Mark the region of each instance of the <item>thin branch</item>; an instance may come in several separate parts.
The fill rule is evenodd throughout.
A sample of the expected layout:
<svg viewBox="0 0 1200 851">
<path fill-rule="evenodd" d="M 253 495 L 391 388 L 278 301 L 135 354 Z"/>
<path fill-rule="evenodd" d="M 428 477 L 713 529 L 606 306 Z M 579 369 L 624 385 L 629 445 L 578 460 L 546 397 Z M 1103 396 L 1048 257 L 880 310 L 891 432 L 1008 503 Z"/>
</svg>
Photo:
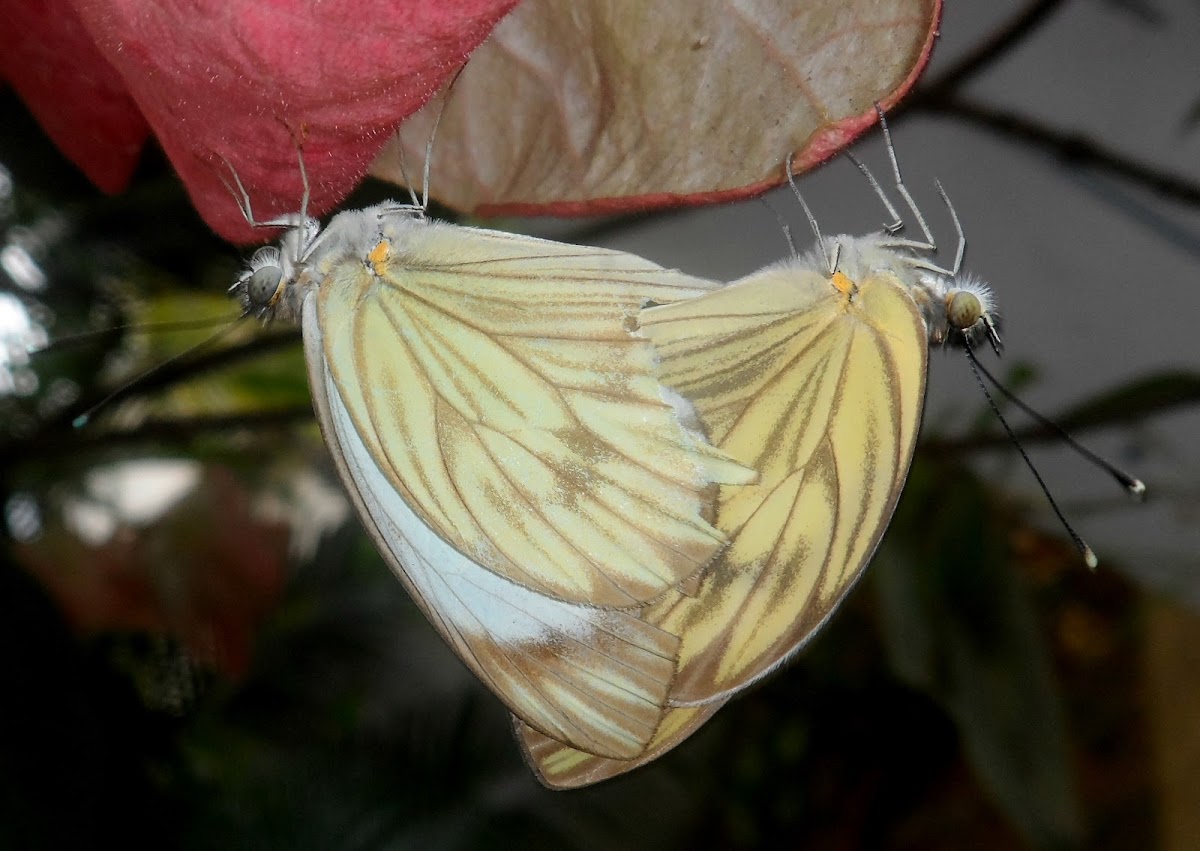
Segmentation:
<svg viewBox="0 0 1200 851">
<path fill-rule="evenodd" d="M 1031 119 L 964 98 L 947 97 L 923 102 L 921 107 L 924 111 L 943 114 L 967 120 L 1001 134 L 1054 154 L 1072 165 L 1110 173 L 1143 185 L 1162 196 L 1193 205 L 1200 205 L 1200 185 L 1172 172 L 1152 166 L 1105 147 L 1079 133 L 1056 130 Z"/>
<path fill-rule="evenodd" d="M 117 430 L 59 428 L 43 430 L 29 440 L 15 442 L 0 448 L 0 469 L 13 462 L 42 461 L 69 453 L 96 452 L 127 446 L 147 444 L 186 447 L 195 439 L 224 433 L 291 426 L 311 422 L 313 417 L 311 406 L 305 405 L 251 413 L 233 413 L 148 420 L 132 428 Z M 1105 412 L 1086 415 L 1086 419 L 1075 418 L 1069 413 L 1060 419 L 1062 426 L 1077 434 L 1096 429 L 1132 424 L 1175 409 L 1190 408 L 1200 404 L 1200 393 L 1189 390 L 1172 395 L 1162 395 L 1135 408 L 1113 406 Z M 987 434 L 950 438 L 934 438 L 921 441 L 917 450 L 922 454 L 941 453 L 959 454 L 1008 448 L 1012 445 L 1006 434 Z M 1032 426 L 1015 432 L 1022 443 L 1052 443 L 1060 439 L 1053 431 L 1037 426 Z"/>
<path fill-rule="evenodd" d="M 1018 114 L 990 107 L 957 94 L 965 84 L 1003 56 L 1063 5 L 1063 0 L 1032 0 L 1027 7 L 1002 26 L 936 79 L 918 87 L 909 98 L 900 104 L 899 111 L 913 109 L 965 119 L 998 133 L 1053 153 L 1072 165 L 1104 171 L 1145 186 L 1163 196 L 1195 205 L 1200 203 L 1200 185 L 1182 176 L 1133 159 L 1106 147 L 1079 133 L 1057 130 Z"/>
<path fill-rule="evenodd" d="M 903 105 L 907 107 L 921 108 L 926 100 L 934 100 L 946 97 L 978 75 L 994 62 L 1000 59 L 1013 47 L 1032 32 L 1063 4 L 1066 0 L 1033 0 L 1027 7 L 977 45 L 965 56 L 936 79 L 922 86 Z"/>
<path fill-rule="evenodd" d="M 1074 435 L 1095 429 L 1115 427 L 1139 423 L 1153 416 L 1160 415 L 1178 409 L 1193 409 L 1200 403 L 1200 397 L 1191 395 L 1145 403 L 1137 407 L 1092 417 L 1082 422 L 1072 422 L 1069 416 L 1060 421 L 1060 426 Z M 922 439 L 917 450 L 925 454 L 948 453 L 967 453 L 979 451 L 1010 448 L 1012 444 L 1007 434 L 997 433 L 947 438 Z M 1061 438 L 1052 430 L 1038 425 L 1014 431 L 1019 441 L 1024 444 L 1061 442 Z"/>
<path fill-rule="evenodd" d="M 109 405 L 134 396 L 146 396 L 199 376 L 245 361 L 276 350 L 296 345 L 300 339 L 299 330 L 280 333 L 262 334 L 243 344 L 227 346 L 174 362 L 134 380 L 112 396 Z M 55 419 L 45 424 L 46 431 L 56 431 L 68 425 L 80 410 L 86 410 L 103 399 L 111 391 L 97 390 Z"/>
<path fill-rule="evenodd" d="M 106 430 L 98 428 L 77 429 L 63 428 L 43 430 L 29 440 L 15 441 L 0 448 L 0 467 L 29 462 L 44 463 L 47 458 L 56 459 L 68 454 L 96 453 L 124 447 L 151 444 L 189 450 L 196 439 L 225 433 L 290 427 L 313 421 L 312 406 L 304 405 L 257 412 L 232 413 L 187 417 L 152 419 L 131 428 Z"/>
</svg>

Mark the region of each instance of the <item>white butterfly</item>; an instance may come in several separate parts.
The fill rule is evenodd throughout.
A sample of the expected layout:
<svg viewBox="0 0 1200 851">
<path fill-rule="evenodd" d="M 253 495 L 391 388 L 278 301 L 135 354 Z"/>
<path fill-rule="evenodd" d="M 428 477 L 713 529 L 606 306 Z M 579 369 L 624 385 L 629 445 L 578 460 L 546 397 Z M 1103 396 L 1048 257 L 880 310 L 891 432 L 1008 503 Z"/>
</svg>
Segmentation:
<svg viewBox="0 0 1200 851">
<path fill-rule="evenodd" d="M 336 215 L 325 229 L 303 213 L 262 224 L 288 227 L 278 247 L 259 249 L 234 287 L 249 311 L 300 322 L 316 414 L 346 489 L 382 554 L 443 637 L 480 679 L 532 730 L 593 754 L 625 760 L 640 755 L 657 730 L 676 671 L 677 636 L 640 618 L 651 602 L 692 588 L 728 538 L 711 524 L 717 486 L 753 482 L 757 473 L 712 447 L 697 429 L 694 407 L 659 381 L 656 347 L 637 329 L 641 309 L 701 296 L 719 285 L 671 271 L 630 254 L 430 221 L 420 205 L 390 203 Z M 245 215 L 254 221 L 242 190 Z"/>
<path fill-rule="evenodd" d="M 731 539 L 693 595 L 670 594 L 646 611 L 645 620 L 681 637 L 679 672 L 669 694 L 671 706 L 650 744 L 635 760 L 611 760 L 515 724 L 528 764 L 552 788 L 576 788 L 619 775 L 663 755 L 697 730 L 735 694 L 782 665 L 820 629 L 862 575 L 886 529 L 908 474 L 923 410 L 929 346 L 954 337 L 972 344 L 996 336 L 993 299 L 987 288 L 959 274 L 963 242 L 950 269 L 932 263 L 933 238 L 895 171 L 896 184 L 923 231 L 923 242 L 895 236 L 899 217 L 874 178 L 862 168 L 897 224 L 875 235 L 823 237 L 805 205 L 817 242 L 811 251 L 770 265 L 717 291 L 643 311 L 640 326 L 661 353 L 660 377 L 693 404 L 701 426 L 717 447 L 761 474 L 758 483 L 720 487 L 715 525 Z"/>
</svg>

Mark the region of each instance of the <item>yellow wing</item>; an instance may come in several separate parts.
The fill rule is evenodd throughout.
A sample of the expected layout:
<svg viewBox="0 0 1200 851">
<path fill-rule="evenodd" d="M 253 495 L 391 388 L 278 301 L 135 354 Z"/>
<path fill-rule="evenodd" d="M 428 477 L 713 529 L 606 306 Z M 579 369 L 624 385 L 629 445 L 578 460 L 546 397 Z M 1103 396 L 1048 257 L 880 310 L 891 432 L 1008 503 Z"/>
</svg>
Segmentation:
<svg viewBox="0 0 1200 851">
<path fill-rule="evenodd" d="M 304 302 L 305 346 L 314 401 L 321 427 L 356 510 L 379 550 L 428 618 L 473 672 L 499 696 L 511 710 L 540 732 L 591 752 L 628 759 L 642 752 L 657 728 L 675 670 L 677 638 L 625 611 L 600 609 L 556 600 L 522 587 L 477 564 L 445 540 L 412 509 L 381 472 L 339 395 L 339 388 L 324 360 L 325 345 L 316 318 L 315 296 Z"/>
<path fill-rule="evenodd" d="M 653 760 L 690 736 L 735 693 L 783 662 L 815 632 L 858 579 L 883 534 L 907 474 L 922 410 L 929 334 L 907 286 L 889 273 L 856 270 L 857 283 L 841 276 L 837 286 L 804 261 L 791 261 L 765 270 L 708 295 L 682 303 L 648 309 L 641 316 L 642 332 L 660 348 L 662 379 L 691 401 L 713 443 L 761 473 L 758 485 L 721 488 L 716 525 L 733 540 L 707 572 L 695 597 L 674 594 L 646 610 L 645 619 L 681 637 L 679 668 L 668 709 L 648 747 L 632 760 L 597 757 L 517 724 L 518 740 L 536 775 L 551 788 L 571 788 L 613 777 Z"/>
<path fill-rule="evenodd" d="M 658 381 L 653 345 L 634 332 L 637 311 L 647 302 L 668 303 L 708 292 L 715 284 L 671 272 L 633 255 L 397 216 L 388 220 L 374 251 L 352 263 L 329 251 L 318 292 L 318 322 L 324 334 L 323 355 L 349 418 L 390 485 L 428 525 L 470 559 L 523 587 L 562 600 L 602 607 L 640 607 L 697 574 L 727 541 L 711 524 L 714 483 L 754 480 L 754 472 L 732 463 L 684 425 L 693 414 Z"/>
<path fill-rule="evenodd" d="M 670 709 L 664 714 L 657 730 L 643 751 L 634 759 L 611 759 L 574 748 L 554 738 L 542 734 L 513 717 L 514 730 L 525 760 L 540 782 L 552 789 L 569 789 L 582 787 L 606 780 L 647 764 L 685 740 L 708 720 L 724 705 L 724 700 L 708 704 Z"/>
<path fill-rule="evenodd" d="M 846 295 L 825 276 L 799 261 L 769 268 L 703 298 L 644 311 L 641 328 L 661 351 L 663 380 L 691 400 L 713 443 L 761 473 L 758 485 L 721 488 L 716 525 L 733 540 L 711 568 L 694 599 L 675 594 L 646 611 L 646 619 L 681 637 L 680 668 L 671 696 L 675 705 L 719 700 L 763 676 L 793 653 L 820 627 L 860 576 L 885 530 L 906 477 L 919 426 L 927 364 L 928 332 L 909 290 L 894 275 L 868 271 L 844 282 Z"/>
</svg>

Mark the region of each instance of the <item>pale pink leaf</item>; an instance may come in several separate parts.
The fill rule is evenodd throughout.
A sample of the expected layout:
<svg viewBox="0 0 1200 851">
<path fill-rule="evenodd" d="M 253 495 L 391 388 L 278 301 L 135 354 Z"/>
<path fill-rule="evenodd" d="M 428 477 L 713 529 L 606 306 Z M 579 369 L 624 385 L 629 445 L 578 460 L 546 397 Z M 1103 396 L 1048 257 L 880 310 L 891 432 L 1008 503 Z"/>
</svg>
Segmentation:
<svg viewBox="0 0 1200 851">
<path fill-rule="evenodd" d="M 794 152 L 797 172 L 831 156 L 875 123 L 874 102 L 891 106 L 910 88 L 927 61 L 936 32 L 941 0 L 694 0 L 672 3 L 637 0 L 525 0 L 475 53 L 449 94 L 436 142 L 431 180 L 432 195 L 450 206 L 480 214 L 576 214 L 705 203 L 751 196 L 783 181 L 784 157 Z M 419 170 L 441 97 L 406 122 L 400 137 L 409 171 Z M 402 184 L 396 143 L 384 150 L 371 171 Z"/>
</svg>

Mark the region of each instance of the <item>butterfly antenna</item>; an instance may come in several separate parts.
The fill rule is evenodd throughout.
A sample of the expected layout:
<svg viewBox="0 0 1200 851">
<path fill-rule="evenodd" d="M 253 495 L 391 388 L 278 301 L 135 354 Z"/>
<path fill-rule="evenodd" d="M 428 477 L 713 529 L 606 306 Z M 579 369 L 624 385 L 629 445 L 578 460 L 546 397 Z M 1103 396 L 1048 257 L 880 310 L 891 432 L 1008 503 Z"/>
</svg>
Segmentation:
<svg viewBox="0 0 1200 851">
<path fill-rule="evenodd" d="M 168 366 L 211 346 L 231 332 L 249 313 L 243 313 L 240 317 L 229 323 L 204 340 L 161 362 L 113 390 L 96 403 L 90 406 L 72 421 L 72 426 L 77 429 L 85 427 L 99 410 L 107 406 L 117 399 L 126 395 L 141 382 L 160 372 Z"/>
<path fill-rule="evenodd" d="M 163 332 L 209 328 L 229 322 L 229 316 L 190 320 L 181 320 L 145 323 L 133 323 L 111 326 L 107 328 L 60 336 L 44 345 L 28 350 L 28 354 L 35 355 L 58 350 L 81 344 L 116 331 Z"/>
<path fill-rule="evenodd" d="M 873 190 L 884 206 L 892 220 L 891 223 L 884 223 L 883 228 L 886 233 L 893 235 L 901 230 L 904 225 L 903 220 L 878 181 L 863 161 L 856 157 L 853 153 L 846 151 L 845 155 L 859 170 L 864 176 Z"/>
<path fill-rule="evenodd" d="M 793 154 L 789 153 L 785 161 L 785 172 L 789 186 L 803 209 L 814 235 L 818 247 L 825 262 L 830 277 L 837 271 L 837 255 L 831 260 L 824 242 L 823 237 L 816 219 L 803 197 L 794 179 L 793 168 Z"/>
<path fill-rule="evenodd" d="M 1007 399 L 1046 429 L 1053 432 L 1072 449 L 1114 478 L 1127 492 L 1131 498 L 1139 502 L 1144 501 L 1146 493 L 1146 488 L 1143 482 L 1125 472 L 1078 442 L 1060 425 L 1031 407 L 1010 390 L 980 363 L 975 361 L 977 368 L 990 383 Z"/>
<path fill-rule="evenodd" d="M 964 349 L 978 384 L 993 411 L 999 420 L 1010 439 L 1034 477 L 1057 517 L 1081 554 L 1088 568 L 1094 570 L 1098 567 L 1098 560 L 1094 552 L 1083 540 L 1068 521 L 1051 494 L 1046 484 L 990 393 L 980 373 L 984 371 L 976 356 L 969 340 L 964 340 Z"/>
</svg>

